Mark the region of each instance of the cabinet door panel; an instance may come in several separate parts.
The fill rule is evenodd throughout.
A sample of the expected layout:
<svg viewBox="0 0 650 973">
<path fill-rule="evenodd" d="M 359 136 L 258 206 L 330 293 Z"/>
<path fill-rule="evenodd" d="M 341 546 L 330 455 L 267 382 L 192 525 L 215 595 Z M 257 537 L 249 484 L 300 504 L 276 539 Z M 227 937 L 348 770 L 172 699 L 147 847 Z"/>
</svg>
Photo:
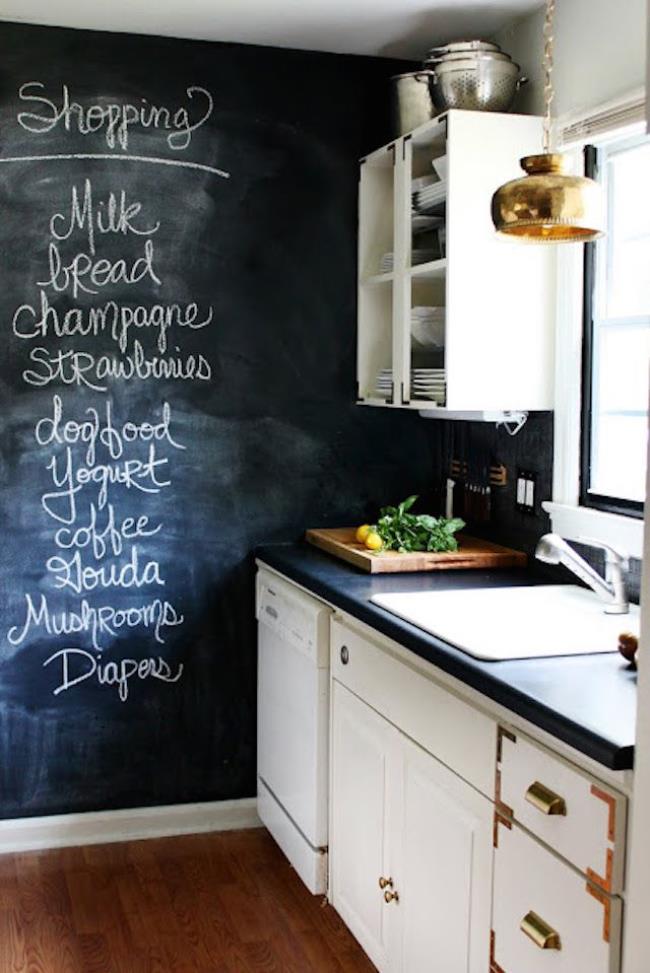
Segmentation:
<svg viewBox="0 0 650 973">
<path fill-rule="evenodd" d="M 387 970 L 391 931 L 398 915 L 396 907 L 390 908 L 385 902 L 379 884 L 379 877 L 392 878 L 394 868 L 389 853 L 391 818 L 390 795 L 397 790 L 391 779 L 397 736 L 395 729 L 368 706 L 338 683 L 334 681 L 332 719 L 332 812 L 330 837 L 331 885 L 332 903 L 380 971 Z"/>
<path fill-rule="evenodd" d="M 401 865 L 398 877 L 403 933 L 400 970 L 404 973 L 487 973 L 489 966 L 490 904 L 492 873 L 492 810 L 490 802 L 438 761 L 405 738 L 402 743 L 403 765 L 403 816 Z"/>
</svg>

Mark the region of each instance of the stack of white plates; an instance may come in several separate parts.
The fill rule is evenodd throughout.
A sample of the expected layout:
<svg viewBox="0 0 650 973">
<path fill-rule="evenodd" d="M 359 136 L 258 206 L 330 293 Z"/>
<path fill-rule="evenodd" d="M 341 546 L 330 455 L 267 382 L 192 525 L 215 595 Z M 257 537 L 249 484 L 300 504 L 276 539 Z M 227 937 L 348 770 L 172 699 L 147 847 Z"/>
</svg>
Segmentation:
<svg viewBox="0 0 650 973">
<path fill-rule="evenodd" d="M 444 348 L 445 338 L 445 307 L 417 306 L 411 309 L 411 322 L 412 344 L 414 350 L 427 349 L 427 350 Z"/>
<path fill-rule="evenodd" d="M 418 248 L 412 250 L 411 261 L 413 266 L 419 265 L 433 261 L 439 256 L 438 251 L 433 249 Z"/>
<path fill-rule="evenodd" d="M 393 252 L 388 252 L 383 254 L 380 261 L 379 270 L 380 273 L 385 273 L 392 272 L 394 268 L 394 256 Z"/>
<path fill-rule="evenodd" d="M 445 220 L 443 216 L 432 216 L 412 215 L 412 229 L 414 234 L 431 231 L 440 228 L 444 228 Z"/>
<path fill-rule="evenodd" d="M 392 369 L 386 368 L 380 371 L 377 377 L 375 392 L 380 397 L 385 398 L 391 395 L 392 389 Z"/>
<path fill-rule="evenodd" d="M 445 369 L 437 368 L 414 368 L 411 372 L 411 394 L 413 399 L 426 399 L 435 401 L 438 405 L 444 405 L 446 393 Z M 388 398 L 393 390 L 393 378 L 391 369 L 385 368 L 380 371 L 376 381 L 375 394 L 381 398 Z"/>
<path fill-rule="evenodd" d="M 440 181 L 413 192 L 412 196 L 413 208 L 417 214 L 428 214 L 445 201 L 446 195 L 447 185 L 446 181 Z"/>
<path fill-rule="evenodd" d="M 441 368 L 413 368 L 411 374 L 411 393 L 413 398 L 418 399 L 424 398 L 433 400 L 439 404 L 444 404 L 446 393 L 446 388 L 445 371 Z"/>
<path fill-rule="evenodd" d="M 418 177 L 412 179 L 411 187 L 413 193 L 420 191 L 438 182 L 440 177 L 434 172 Z"/>
</svg>

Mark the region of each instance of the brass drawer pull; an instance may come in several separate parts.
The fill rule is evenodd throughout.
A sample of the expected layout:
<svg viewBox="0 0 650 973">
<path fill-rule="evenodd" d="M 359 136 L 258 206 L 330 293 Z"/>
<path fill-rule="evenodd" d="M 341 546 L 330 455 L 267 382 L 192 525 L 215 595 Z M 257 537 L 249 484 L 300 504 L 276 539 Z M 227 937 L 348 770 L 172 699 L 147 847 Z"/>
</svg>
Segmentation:
<svg viewBox="0 0 650 973">
<path fill-rule="evenodd" d="M 388 904 L 392 901 L 398 904 L 399 900 L 399 896 L 397 891 L 392 892 L 387 890 L 384 893 L 384 901 Z"/>
<path fill-rule="evenodd" d="M 379 889 L 383 890 L 389 887 L 392 888 L 393 886 L 393 882 L 392 878 L 379 877 Z"/>
<path fill-rule="evenodd" d="M 542 813 L 548 815 L 557 815 L 566 816 L 567 809 L 565 800 L 538 781 L 536 781 L 527 790 L 525 796 L 526 801 L 535 807 Z"/>
<path fill-rule="evenodd" d="M 533 911 L 531 911 L 521 920 L 520 927 L 521 931 L 532 940 L 535 945 L 542 949 L 548 949 L 561 950 L 561 943 L 559 933 L 550 926 Z"/>
</svg>

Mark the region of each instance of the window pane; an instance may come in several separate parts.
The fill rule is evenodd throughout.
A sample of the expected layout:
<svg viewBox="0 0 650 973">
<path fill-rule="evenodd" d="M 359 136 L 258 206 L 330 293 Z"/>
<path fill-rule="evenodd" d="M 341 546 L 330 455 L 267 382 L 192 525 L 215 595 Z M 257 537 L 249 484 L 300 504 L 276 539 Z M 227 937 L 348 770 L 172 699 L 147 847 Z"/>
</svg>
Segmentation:
<svg viewBox="0 0 650 973">
<path fill-rule="evenodd" d="M 619 502 L 638 504 L 645 500 L 648 391 L 650 352 L 650 139 L 628 140 L 624 142 L 606 144 L 600 151 L 600 168 L 607 200 L 608 224 L 606 236 L 595 245 L 595 271 L 591 327 L 591 421 L 583 447 L 590 450 L 583 467 L 586 494 L 597 495 Z"/>
<path fill-rule="evenodd" d="M 607 165 L 608 208 L 609 214 L 607 244 L 606 316 L 617 318 L 648 314 L 650 310 L 650 151 L 650 143 L 609 157 Z"/>
<path fill-rule="evenodd" d="M 601 326 L 596 328 L 596 342 L 593 385 L 594 391 L 594 410 L 599 413 L 617 411 L 633 411 L 645 413 L 648 401 L 648 375 L 650 348 L 650 331 L 649 327 Z"/>
<path fill-rule="evenodd" d="M 590 491 L 604 496 L 640 502 L 644 501 L 647 439 L 647 419 L 645 415 L 636 417 L 601 415 L 596 421 L 593 428 L 592 474 Z"/>
</svg>

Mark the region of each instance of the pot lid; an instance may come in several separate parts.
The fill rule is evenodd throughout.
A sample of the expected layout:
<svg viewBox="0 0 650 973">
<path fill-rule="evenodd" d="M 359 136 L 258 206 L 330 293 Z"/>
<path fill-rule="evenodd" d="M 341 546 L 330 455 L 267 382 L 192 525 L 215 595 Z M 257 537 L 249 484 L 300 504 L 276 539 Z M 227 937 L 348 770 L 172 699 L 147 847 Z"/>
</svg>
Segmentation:
<svg viewBox="0 0 650 973">
<path fill-rule="evenodd" d="M 512 62 L 512 58 L 504 52 L 496 51 L 468 50 L 452 52 L 446 54 L 427 57 L 425 64 L 436 64 L 468 59 L 475 60 L 488 60 Z"/>
<path fill-rule="evenodd" d="M 465 51 L 490 51 L 497 52 L 501 51 L 500 45 L 495 43 L 481 40 L 461 40 L 444 45 L 431 48 L 427 54 L 427 59 L 449 53 L 453 53 Z"/>
</svg>

